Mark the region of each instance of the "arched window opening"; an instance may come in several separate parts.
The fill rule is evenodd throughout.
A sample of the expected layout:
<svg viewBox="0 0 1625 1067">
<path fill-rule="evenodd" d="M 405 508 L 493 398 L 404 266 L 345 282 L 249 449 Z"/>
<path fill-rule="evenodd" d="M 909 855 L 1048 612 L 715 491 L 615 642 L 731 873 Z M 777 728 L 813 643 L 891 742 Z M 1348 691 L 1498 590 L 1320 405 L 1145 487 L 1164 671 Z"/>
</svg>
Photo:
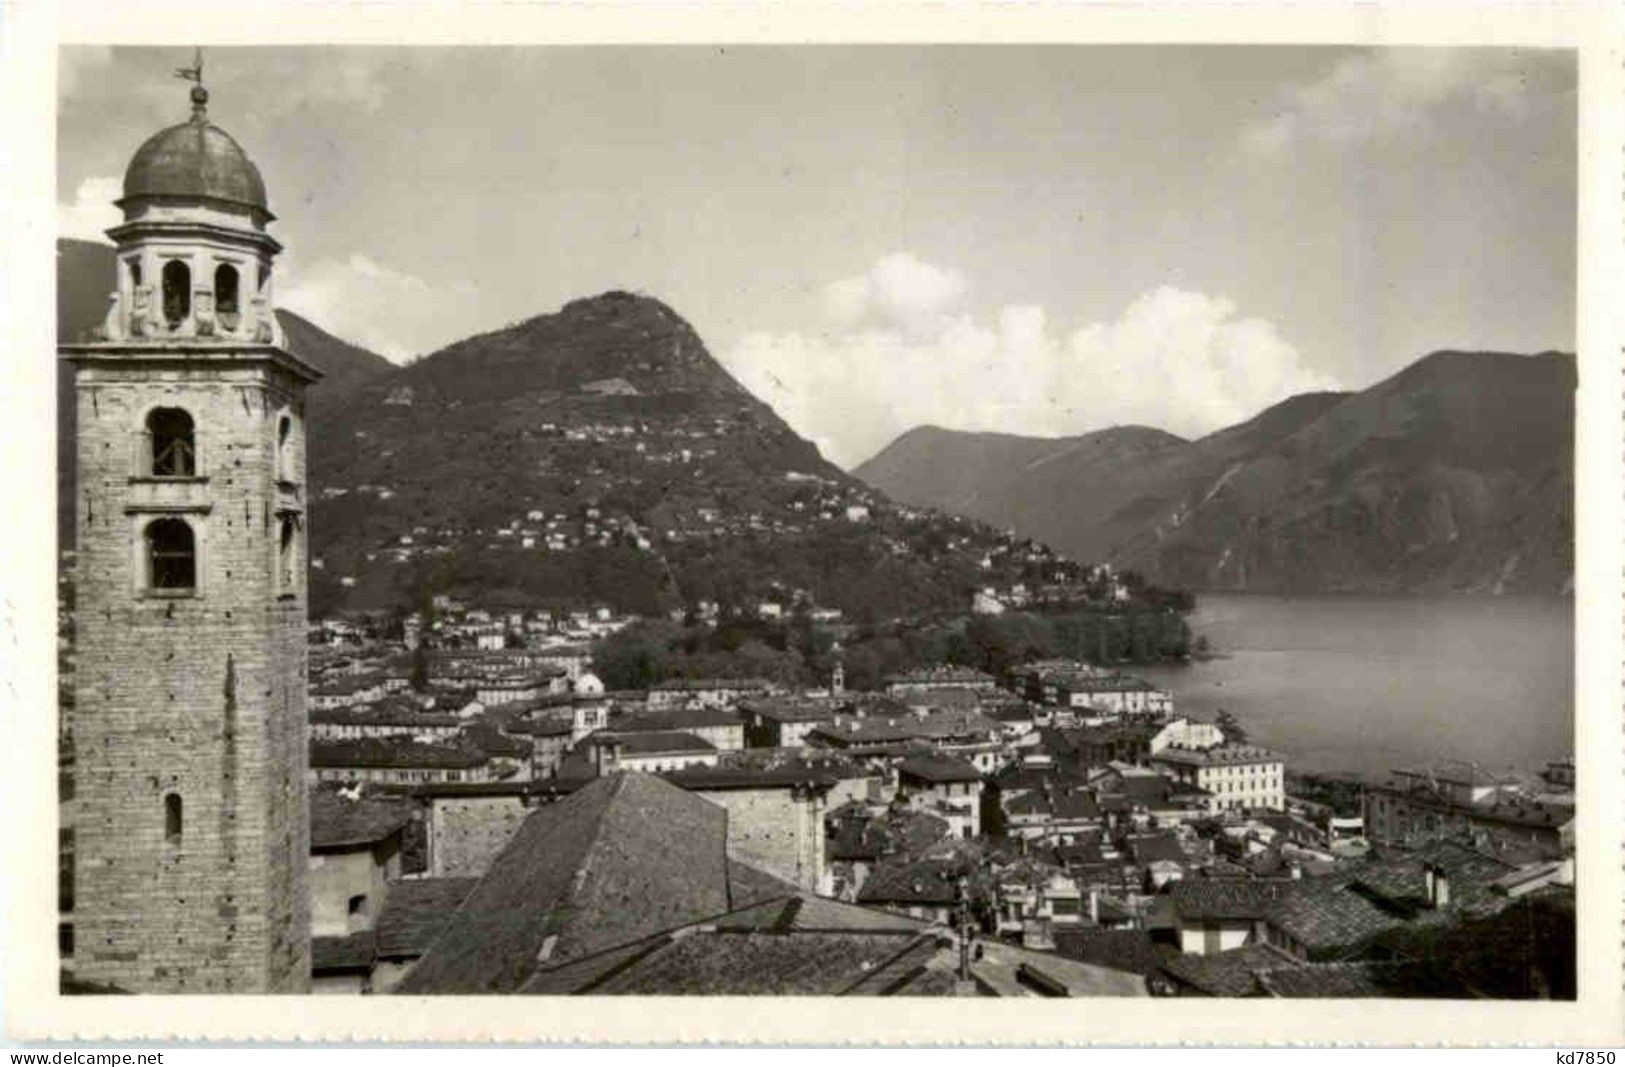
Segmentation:
<svg viewBox="0 0 1625 1067">
<path fill-rule="evenodd" d="M 167 844 L 176 845 L 181 844 L 183 828 L 183 821 L 182 798 L 176 793 L 167 793 L 164 798 L 164 810 L 165 840 Z"/>
<path fill-rule="evenodd" d="M 283 518 L 281 525 L 279 560 L 279 571 L 282 590 L 286 593 L 294 593 L 297 588 L 297 522 L 291 515 Z"/>
<path fill-rule="evenodd" d="M 191 284 L 190 269 L 184 261 L 172 260 L 165 264 L 162 272 L 163 312 L 165 320 L 170 329 L 178 328 L 190 314 Z"/>
<path fill-rule="evenodd" d="M 151 588 L 161 590 L 191 590 L 196 586 L 196 554 L 194 537 L 190 524 L 179 518 L 164 518 L 153 521 L 146 530 L 149 570 L 149 584 Z"/>
<path fill-rule="evenodd" d="M 367 895 L 352 895 L 348 900 L 347 930 L 351 933 L 359 932 L 369 928 L 369 918 L 367 906 Z"/>
<path fill-rule="evenodd" d="M 280 481 L 293 481 L 293 471 L 291 460 L 291 439 L 292 421 L 290 415 L 284 414 L 278 419 L 277 446 L 277 476 Z"/>
<path fill-rule="evenodd" d="M 238 326 L 240 305 L 239 296 L 239 277 L 236 268 L 229 264 L 221 264 L 216 268 L 214 282 L 214 300 L 217 317 L 224 327 L 234 331 Z"/>
<path fill-rule="evenodd" d="M 157 408 L 149 414 L 146 425 L 151 445 L 151 475 L 159 477 L 192 477 L 196 472 L 194 425 L 191 416 L 183 410 L 172 408 Z"/>
<path fill-rule="evenodd" d="M 132 289 L 138 289 L 142 287 L 143 283 L 143 275 L 140 257 L 132 257 L 126 261 L 132 285 Z"/>
</svg>

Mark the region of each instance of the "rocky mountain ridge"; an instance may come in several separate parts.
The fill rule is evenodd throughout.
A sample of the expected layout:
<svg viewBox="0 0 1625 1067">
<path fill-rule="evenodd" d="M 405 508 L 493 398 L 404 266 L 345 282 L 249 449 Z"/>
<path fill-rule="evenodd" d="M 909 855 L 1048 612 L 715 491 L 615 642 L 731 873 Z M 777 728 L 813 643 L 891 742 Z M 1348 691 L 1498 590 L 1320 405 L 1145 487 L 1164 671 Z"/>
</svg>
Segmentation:
<svg viewBox="0 0 1625 1067">
<path fill-rule="evenodd" d="M 1138 570 L 1156 583 L 1199 590 L 1278 593 L 1341 592 L 1567 592 L 1573 573 L 1573 450 L 1575 363 L 1573 355 L 1440 351 L 1361 392 L 1307 394 L 1287 399 L 1245 422 L 1188 443 L 1120 428 L 1060 441 L 1014 438 L 987 444 L 987 435 L 911 430 L 853 473 L 903 502 L 943 508 L 1050 542 L 1066 553 Z"/>
</svg>

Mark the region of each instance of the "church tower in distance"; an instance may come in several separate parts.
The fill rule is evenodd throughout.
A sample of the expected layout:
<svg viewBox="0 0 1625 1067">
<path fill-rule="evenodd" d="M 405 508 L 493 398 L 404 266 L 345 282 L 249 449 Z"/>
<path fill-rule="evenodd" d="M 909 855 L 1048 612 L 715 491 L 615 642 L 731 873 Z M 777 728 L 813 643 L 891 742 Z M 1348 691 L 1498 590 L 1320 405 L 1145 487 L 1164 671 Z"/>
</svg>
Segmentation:
<svg viewBox="0 0 1625 1067">
<path fill-rule="evenodd" d="M 91 341 L 60 346 L 75 368 L 78 426 L 75 771 L 74 971 L 76 978 L 138 992 L 196 993 L 303 992 L 309 989 L 307 741 L 305 390 L 320 375 L 286 350 L 272 306 L 272 263 L 281 246 L 265 229 L 272 220 L 261 175 L 234 139 L 208 121 L 200 64 L 180 73 L 193 81 L 191 119 L 153 135 L 134 153 L 123 182 L 122 223 L 107 232 L 117 247 L 117 283 L 104 324 Z"/>
</svg>

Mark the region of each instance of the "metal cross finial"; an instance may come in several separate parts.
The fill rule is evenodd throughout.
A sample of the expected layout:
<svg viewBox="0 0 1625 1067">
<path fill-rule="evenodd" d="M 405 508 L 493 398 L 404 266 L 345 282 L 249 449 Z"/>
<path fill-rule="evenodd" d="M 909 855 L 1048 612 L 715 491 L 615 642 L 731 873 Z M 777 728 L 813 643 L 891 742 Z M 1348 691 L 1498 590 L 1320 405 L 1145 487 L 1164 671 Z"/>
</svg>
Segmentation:
<svg viewBox="0 0 1625 1067">
<path fill-rule="evenodd" d="M 176 77 L 196 83 L 190 94 L 193 105 L 193 120 L 202 121 L 205 116 L 205 108 L 209 96 L 203 85 L 203 63 L 201 47 L 196 47 L 194 53 L 194 62 L 192 66 L 176 68 L 174 72 Z"/>
<path fill-rule="evenodd" d="M 175 73 L 176 77 L 202 84 L 203 66 L 201 47 L 196 47 L 194 54 L 194 64 L 189 67 L 176 68 Z"/>
</svg>

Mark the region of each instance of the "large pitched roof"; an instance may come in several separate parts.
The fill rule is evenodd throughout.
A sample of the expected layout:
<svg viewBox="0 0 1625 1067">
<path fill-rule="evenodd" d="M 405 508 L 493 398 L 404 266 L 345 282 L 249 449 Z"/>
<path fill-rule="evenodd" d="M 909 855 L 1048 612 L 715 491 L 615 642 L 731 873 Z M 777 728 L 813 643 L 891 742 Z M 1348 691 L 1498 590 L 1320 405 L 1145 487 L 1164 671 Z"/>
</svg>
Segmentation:
<svg viewBox="0 0 1625 1067">
<path fill-rule="evenodd" d="M 477 883 L 477 878 L 438 877 L 393 881 L 376 924 L 376 950 L 379 957 L 415 957 L 423 954 Z"/>
<path fill-rule="evenodd" d="M 516 991 L 541 963 L 584 956 L 729 909 L 729 871 L 726 856 L 726 812 L 720 807 L 647 774 L 617 774 L 594 781 L 560 802 L 533 811 L 401 985 L 402 993 L 496 993 Z"/>
<path fill-rule="evenodd" d="M 882 995 L 949 991 L 952 983 L 930 982 L 926 971 L 944 969 L 946 959 L 937 938 L 927 934 L 924 922 L 797 892 L 656 934 L 643 940 L 582 959 L 540 969 L 521 991 L 536 994 Z"/>
<path fill-rule="evenodd" d="M 350 799 L 331 789 L 313 789 L 310 794 L 310 844 L 313 849 L 333 849 L 369 845 L 385 839 L 403 828 L 413 818 L 413 804 L 409 801 L 366 798 Z"/>
</svg>

